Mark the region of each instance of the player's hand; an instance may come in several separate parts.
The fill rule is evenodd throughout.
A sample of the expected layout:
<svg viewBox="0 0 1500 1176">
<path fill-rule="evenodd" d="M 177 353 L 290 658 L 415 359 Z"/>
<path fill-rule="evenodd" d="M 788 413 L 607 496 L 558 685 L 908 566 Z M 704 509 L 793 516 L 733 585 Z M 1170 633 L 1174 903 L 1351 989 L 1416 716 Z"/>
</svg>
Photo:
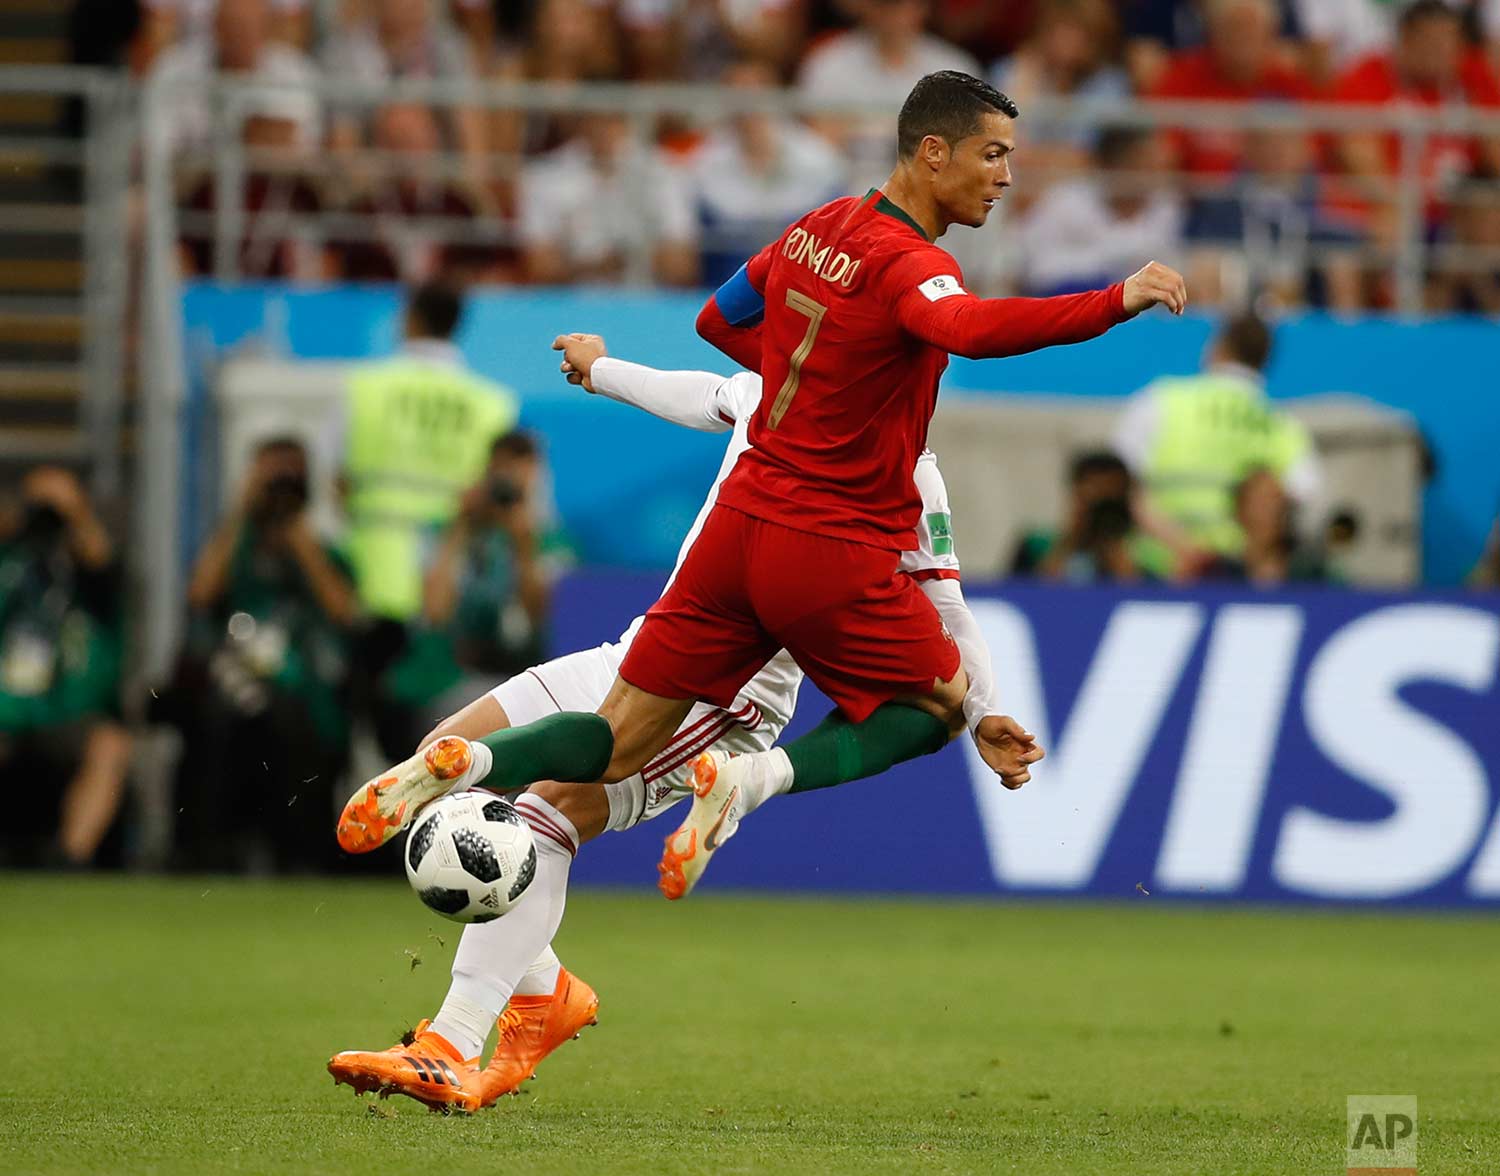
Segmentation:
<svg viewBox="0 0 1500 1176">
<path fill-rule="evenodd" d="M 1183 314 L 1188 302 L 1185 282 L 1182 276 L 1171 268 L 1153 261 L 1127 279 L 1124 285 L 1124 304 L 1126 312 L 1133 316 L 1158 304 L 1163 305 L 1175 315 Z"/>
<path fill-rule="evenodd" d="M 988 715 L 980 721 L 974 731 L 974 737 L 982 759 L 999 776 L 1004 787 L 1012 790 L 1017 789 L 1030 780 L 1030 766 L 1044 758 L 1045 753 L 1032 734 L 1028 732 L 1014 719 L 1005 715 Z"/>
<path fill-rule="evenodd" d="M 579 333 L 559 335 L 552 343 L 552 349 L 562 351 L 565 357 L 559 368 L 570 384 L 583 386 L 591 394 L 594 390 L 590 378 L 593 362 L 607 354 L 604 339 L 598 335 Z"/>
</svg>

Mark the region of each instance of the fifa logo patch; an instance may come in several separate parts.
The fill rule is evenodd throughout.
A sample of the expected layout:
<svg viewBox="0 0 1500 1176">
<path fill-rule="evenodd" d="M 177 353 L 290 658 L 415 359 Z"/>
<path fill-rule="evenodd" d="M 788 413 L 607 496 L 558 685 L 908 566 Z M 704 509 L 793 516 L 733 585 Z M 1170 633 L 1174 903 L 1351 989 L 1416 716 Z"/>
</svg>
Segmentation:
<svg viewBox="0 0 1500 1176">
<path fill-rule="evenodd" d="M 918 286 L 919 292 L 930 301 L 935 302 L 947 297 L 967 295 L 967 291 L 963 288 L 956 277 L 952 275 L 941 275 L 930 278 Z"/>
</svg>

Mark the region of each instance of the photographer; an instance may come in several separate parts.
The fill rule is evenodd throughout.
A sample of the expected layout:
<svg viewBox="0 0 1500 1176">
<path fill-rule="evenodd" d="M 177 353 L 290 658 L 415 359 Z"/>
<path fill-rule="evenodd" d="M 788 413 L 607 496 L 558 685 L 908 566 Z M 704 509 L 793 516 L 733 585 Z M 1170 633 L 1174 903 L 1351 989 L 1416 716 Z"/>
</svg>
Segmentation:
<svg viewBox="0 0 1500 1176">
<path fill-rule="evenodd" d="M 358 608 L 351 578 L 340 558 L 315 535 L 308 518 L 309 479 L 306 449 L 296 438 L 275 438 L 259 444 L 237 506 L 225 517 L 196 560 L 187 593 L 191 612 L 186 649 L 162 713 L 180 726 L 186 743 L 179 778 L 179 847 L 187 865 L 224 869 L 226 846 L 232 855 L 249 849 L 243 838 L 259 829 L 280 869 L 321 865 L 328 858 L 326 819 L 349 737 L 346 713 L 347 634 Z"/>
<path fill-rule="evenodd" d="M 31 783 L 9 791 L 16 805 L 4 824 L 0 858 L 30 862 L 40 859 L 77 866 L 92 863 L 120 808 L 130 754 L 130 738 L 120 718 L 119 689 L 122 645 L 121 578 L 112 543 L 76 476 L 63 468 L 47 466 L 31 470 L 16 493 L 0 505 L 0 769 L 9 779 Z M 55 791 L 37 782 L 67 779 L 60 805 Z"/>
<path fill-rule="evenodd" d="M 1166 578 L 1171 560 L 1165 550 L 1137 530 L 1131 504 L 1133 484 L 1128 468 L 1119 458 L 1108 452 L 1089 452 L 1074 458 L 1069 479 L 1070 497 L 1067 520 L 1060 529 L 1032 531 L 1020 540 L 1010 573 L 1078 583 Z"/>
<path fill-rule="evenodd" d="M 1228 580 L 1263 585 L 1326 583 L 1335 579 L 1319 552 L 1299 544 L 1293 521 L 1294 506 L 1276 475 L 1266 468 L 1253 470 L 1234 491 L 1235 517 L 1245 537 L 1242 553 L 1237 557 L 1218 556 L 1201 571 L 1203 579 Z"/>
<path fill-rule="evenodd" d="M 484 477 L 463 494 L 456 518 L 442 534 L 424 577 L 423 625 L 413 633 L 407 653 L 388 675 L 386 692 L 422 712 L 425 726 L 471 698 L 480 680 L 485 690 L 542 658 L 553 583 L 568 560 L 567 545 L 558 528 L 549 522 L 545 465 L 536 441 L 530 434 L 518 429 L 495 440 Z"/>
</svg>

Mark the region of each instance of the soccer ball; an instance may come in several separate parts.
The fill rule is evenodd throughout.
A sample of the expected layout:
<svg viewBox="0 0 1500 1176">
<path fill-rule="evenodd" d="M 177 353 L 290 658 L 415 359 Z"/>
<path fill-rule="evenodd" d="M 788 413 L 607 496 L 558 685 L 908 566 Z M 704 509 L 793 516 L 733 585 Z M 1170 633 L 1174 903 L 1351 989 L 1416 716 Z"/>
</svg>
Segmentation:
<svg viewBox="0 0 1500 1176">
<path fill-rule="evenodd" d="M 411 830 L 404 855 L 408 879 L 422 902 L 443 917 L 462 923 L 483 923 L 499 917 L 516 905 L 535 876 L 536 854 L 531 831 L 511 802 L 483 792 L 462 792 L 438 799 L 421 814 Z"/>
</svg>

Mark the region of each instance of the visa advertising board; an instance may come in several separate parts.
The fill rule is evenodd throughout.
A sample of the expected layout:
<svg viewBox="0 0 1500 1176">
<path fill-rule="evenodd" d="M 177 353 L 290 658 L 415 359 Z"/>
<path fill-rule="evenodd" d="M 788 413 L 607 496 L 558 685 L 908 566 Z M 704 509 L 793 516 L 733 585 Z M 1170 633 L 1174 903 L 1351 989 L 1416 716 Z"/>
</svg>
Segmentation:
<svg viewBox="0 0 1500 1176">
<path fill-rule="evenodd" d="M 1209 900 L 1380 902 L 1453 906 L 1500 903 L 1500 597 L 1456 593 L 1403 595 L 1343 591 L 1117 590 L 1006 584 L 966 587 L 970 603 L 988 638 L 1005 707 L 1041 737 L 1049 755 L 1025 789 L 1009 793 L 989 774 L 967 740 L 873 779 L 818 793 L 778 798 L 746 821 L 732 846 L 715 858 L 712 886 L 841 891 L 1161 897 Z M 555 644 L 560 651 L 609 641 L 656 596 L 658 578 L 587 572 L 563 588 Z M 672 815 L 625 834 L 610 834 L 583 848 L 574 870 L 578 881 L 650 885 L 661 840 L 676 823 Z M 807 684 L 789 738 L 821 719 L 830 704 Z"/>
</svg>

